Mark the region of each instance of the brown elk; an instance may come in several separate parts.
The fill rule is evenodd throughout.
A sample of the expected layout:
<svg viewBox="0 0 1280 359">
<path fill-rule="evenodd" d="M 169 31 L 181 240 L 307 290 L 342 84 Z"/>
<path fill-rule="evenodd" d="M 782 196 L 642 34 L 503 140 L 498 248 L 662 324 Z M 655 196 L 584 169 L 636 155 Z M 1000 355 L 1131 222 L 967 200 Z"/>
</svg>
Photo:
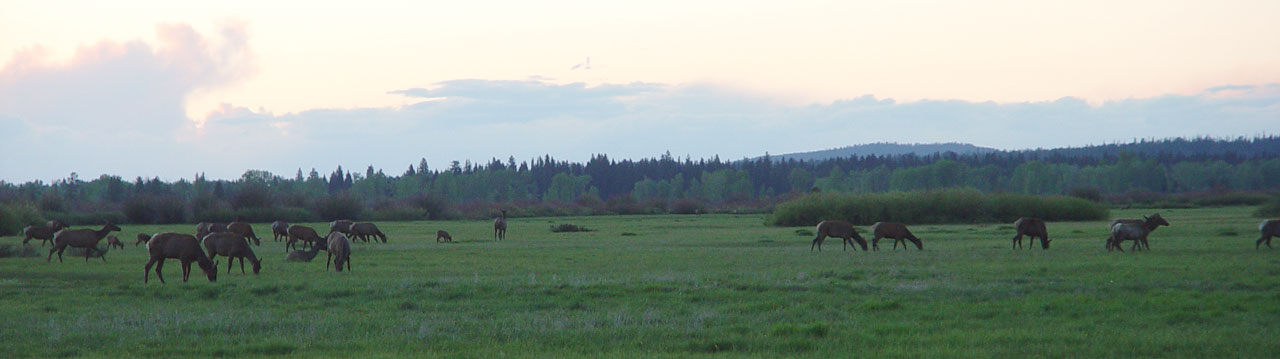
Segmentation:
<svg viewBox="0 0 1280 359">
<path fill-rule="evenodd" d="M 116 236 L 112 235 L 109 235 L 105 238 L 107 243 L 108 249 L 115 247 L 119 249 L 124 249 L 124 246 L 120 240 Z"/>
<path fill-rule="evenodd" d="M 53 239 L 54 244 L 49 253 L 47 262 L 51 261 L 54 252 L 57 252 L 60 262 L 62 262 L 62 254 L 66 247 L 70 246 L 74 248 L 86 248 L 86 253 L 85 258 L 87 262 L 92 252 L 103 252 L 97 248 L 97 243 L 107 236 L 111 231 L 121 231 L 119 227 L 107 222 L 102 229 L 97 230 L 85 229 L 68 229 L 57 232 Z M 105 263 L 105 253 L 102 253 L 102 258 Z"/>
<path fill-rule="evenodd" d="M 204 246 L 211 260 L 215 259 L 219 254 L 228 257 L 228 275 L 231 272 L 235 259 L 240 259 L 240 268 L 245 275 L 244 262 L 246 258 L 250 261 L 253 272 L 257 275 L 261 268 L 261 259 L 257 257 L 251 248 L 247 239 L 241 235 L 233 232 L 221 232 L 217 233 L 211 233 L 202 240 Z"/>
<path fill-rule="evenodd" d="M 500 216 L 496 218 L 493 223 L 495 239 L 500 240 L 505 239 L 505 233 L 507 229 L 506 212 L 505 210 L 502 210 Z"/>
<path fill-rule="evenodd" d="M 327 242 L 323 241 L 318 241 L 312 246 L 310 250 L 295 250 L 288 253 L 285 259 L 286 262 L 297 262 L 295 261 L 309 262 L 317 256 L 319 251 L 327 249 Z"/>
<path fill-rule="evenodd" d="M 329 234 L 328 238 L 327 247 L 328 257 L 326 261 L 326 272 L 329 269 L 330 261 L 335 265 L 337 272 L 342 272 L 345 263 L 347 271 L 351 270 L 350 258 L 351 252 L 351 245 L 346 235 L 337 232 Z"/>
<path fill-rule="evenodd" d="M 31 239 L 40 239 L 42 248 L 47 243 L 52 242 L 54 235 L 59 231 L 68 227 L 68 226 L 61 222 L 56 220 L 52 220 L 43 225 L 34 225 L 23 228 L 22 232 L 24 236 L 23 245 L 27 245 Z"/>
<path fill-rule="evenodd" d="M 878 250 L 878 241 L 882 238 L 894 239 L 894 249 L 897 248 L 898 243 L 903 243 L 903 248 L 906 249 L 904 240 L 908 240 L 915 244 L 919 250 L 923 249 L 922 240 L 911 233 L 904 224 L 892 222 L 877 222 L 870 227 L 873 234 L 872 244 L 873 250 Z"/>
<path fill-rule="evenodd" d="M 336 220 L 329 223 L 331 232 L 329 233 L 342 233 L 346 235 L 351 235 L 351 228 L 354 223 L 352 220 Z"/>
<path fill-rule="evenodd" d="M 1014 250 L 1022 246 L 1022 240 L 1023 236 L 1028 236 L 1033 244 L 1038 237 L 1041 242 L 1043 249 L 1048 249 L 1051 241 L 1048 234 L 1045 222 L 1041 219 L 1029 217 L 1021 217 L 1013 223 L 1016 230 L 1016 235 L 1012 238 Z"/>
<path fill-rule="evenodd" d="M 288 234 L 288 239 L 286 243 L 286 251 L 293 249 L 296 242 L 301 240 L 303 243 L 304 249 L 308 247 L 324 241 L 313 228 L 301 225 L 290 225 L 287 230 Z"/>
<path fill-rule="evenodd" d="M 382 243 L 387 243 L 387 239 L 385 234 L 379 230 L 375 224 L 368 222 L 362 222 L 351 225 L 350 230 L 351 238 L 359 238 L 369 243 L 370 237 L 374 237 L 376 244 L 376 239 L 381 239 Z"/>
<path fill-rule="evenodd" d="M 196 238 L 203 238 L 211 233 L 218 232 L 225 232 L 228 230 L 226 225 L 221 223 L 216 223 L 202 222 L 197 224 L 196 231 Z"/>
<path fill-rule="evenodd" d="M 1259 224 L 1259 229 L 1261 233 L 1261 237 L 1255 242 L 1255 249 L 1258 249 L 1260 245 L 1264 243 L 1271 249 L 1271 237 L 1280 237 L 1280 219 L 1271 219 L 1269 220 L 1265 220 Z"/>
<path fill-rule="evenodd" d="M 1145 216 L 1141 220 L 1135 219 L 1117 219 L 1112 221 L 1109 227 L 1111 235 L 1106 242 L 1106 248 L 1110 251 L 1117 249 L 1123 252 L 1123 249 L 1119 247 L 1122 242 L 1126 240 L 1133 240 L 1134 242 L 1132 249 L 1136 250 L 1144 248 L 1149 250 L 1148 235 L 1160 226 L 1168 226 L 1171 224 L 1161 217 L 1158 212 L 1149 217 Z M 1126 233 L 1123 238 L 1116 238 L 1117 226 L 1121 225 L 1130 225 L 1122 231 Z M 1139 229 L 1143 233 L 1138 233 Z"/>
<path fill-rule="evenodd" d="M 443 230 L 438 230 L 437 233 L 436 242 L 439 243 L 443 240 L 445 242 L 452 242 L 452 239 L 449 233 Z"/>
<path fill-rule="evenodd" d="M 260 239 L 257 237 L 250 224 L 242 221 L 228 223 L 227 228 L 228 232 L 237 234 L 248 240 L 252 240 L 255 245 L 260 245 Z"/>
<path fill-rule="evenodd" d="M 844 250 L 853 245 L 853 241 L 856 240 L 863 250 L 867 251 L 867 245 L 865 240 L 856 230 L 852 224 L 846 221 L 832 220 L 824 220 L 817 225 L 815 231 L 818 233 L 811 243 L 811 253 L 815 245 L 820 252 L 822 244 L 827 237 L 841 238 Z"/>
<path fill-rule="evenodd" d="M 192 262 L 196 262 L 207 277 L 210 282 L 215 282 L 217 274 L 217 263 L 213 262 L 205 253 L 201 247 L 199 241 L 193 236 L 181 233 L 166 232 L 154 235 L 147 243 L 147 247 L 149 254 L 149 260 L 144 269 L 144 283 L 149 282 L 149 274 L 153 265 L 155 265 L 155 271 L 161 282 L 165 283 L 162 273 L 163 264 L 165 260 L 171 258 L 180 260 L 182 269 L 183 282 L 187 282 L 190 275 Z"/>
<path fill-rule="evenodd" d="M 139 233 L 136 237 L 137 239 L 135 242 L 135 247 L 140 244 L 144 244 L 148 242 L 151 238 L 150 234 L 143 233 Z"/>
<path fill-rule="evenodd" d="M 273 241 L 279 241 L 283 239 L 287 239 L 288 235 L 287 228 L 291 225 L 287 222 L 277 220 L 279 221 L 274 221 L 271 225 L 273 236 Z"/>
</svg>

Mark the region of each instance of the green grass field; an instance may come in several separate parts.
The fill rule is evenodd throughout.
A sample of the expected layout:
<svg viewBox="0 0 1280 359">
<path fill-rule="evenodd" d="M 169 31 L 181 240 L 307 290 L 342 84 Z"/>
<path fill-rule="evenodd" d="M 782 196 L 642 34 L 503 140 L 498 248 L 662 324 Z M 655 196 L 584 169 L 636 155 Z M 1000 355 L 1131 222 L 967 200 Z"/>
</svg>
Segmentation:
<svg viewBox="0 0 1280 359">
<path fill-rule="evenodd" d="M 1280 358 L 1280 250 L 1254 250 L 1258 219 L 1249 217 L 1253 207 L 1160 210 L 1172 224 L 1153 233 L 1150 252 L 1107 253 L 1104 248 L 1105 222 L 1049 223 L 1054 242 L 1047 252 L 1032 242 L 1012 251 L 1010 224 L 912 226 L 925 243 L 924 251 L 894 249 L 882 240 L 881 252 L 842 251 L 839 239 L 828 240 L 822 253 L 809 251 L 811 236 L 798 236 L 795 231 L 812 227 L 767 227 L 763 215 L 643 216 L 511 219 L 507 241 L 493 242 L 489 221 L 379 223 L 390 244 L 355 244 L 352 273 L 325 272 L 324 253 L 311 263 L 285 263 L 283 242 L 271 242 L 268 224 L 255 224 L 255 231 L 268 239 L 254 250 L 265 259 L 261 275 L 228 273 L 222 257 L 218 281 L 210 284 L 195 266 L 189 283 L 182 283 L 176 259 L 165 263 L 167 284 L 142 282 L 146 251 L 132 244 L 136 233 L 165 231 L 194 232 L 194 226 L 121 226 L 126 249 L 110 251 L 106 262 L 66 256 L 63 263 L 44 261 L 48 248 L 33 244 L 41 257 L 0 258 L 0 357 L 399 357 L 403 356 L 490 357 L 984 357 L 1067 358 L 1115 357 Z M 551 233 L 549 224 L 582 224 L 594 232 Z M 455 244 L 436 244 L 433 235 L 438 228 L 453 233 Z M 1152 211 L 1112 211 L 1115 217 L 1135 217 Z M 0 244 L 16 245 L 21 238 L 5 237 Z"/>
</svg>

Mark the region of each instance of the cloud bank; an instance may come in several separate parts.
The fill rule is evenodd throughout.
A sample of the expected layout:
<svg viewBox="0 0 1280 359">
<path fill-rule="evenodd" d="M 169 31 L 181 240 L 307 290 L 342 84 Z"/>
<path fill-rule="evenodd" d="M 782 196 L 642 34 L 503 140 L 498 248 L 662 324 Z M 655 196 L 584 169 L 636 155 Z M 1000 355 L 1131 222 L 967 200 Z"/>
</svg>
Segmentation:
<svg viewBox="0 0 1280 359">
<path fill-rule="evenodd" d="M 784 104 L 768 96 L 710 84 L 627 83 L 590 86 L 580 83 L 561 84 L 547 79 L 507 80 L 462 79 L 390 91 L 417 101 L 406 106 L 346 109 L 318 109 L 284 114 L 226 104 L 199 120 L 184 117 L 184 99 L 192 93 L 233 83 L 251 74 L 253 62 L 242 27 L 227 27 L 216 38 L 205 37 L 186 26 L 159 27 L 159 44 L 105 42 L 81 48 L 68 64 L 48 64 L 37 50 L 17 54 L 0 73 L 0 180 L 15 182 L 61 178 L 73 171 L 88 179 L 103 173 L 126 176 L 158 176 L 171 180 L 202 172 L 213 178 L 235 178 L 248 169 L 262 169 L 290 177 L 298 168 L 326 173 L 339 165 L 359 171 L 369 164 L 396 175 L 425 156 L 434 168 L 443 168 L 451 160 L 480 162 L 514 155 L 519 161 L 547 154 L 580 162 L 599 152 L 618 158 L 653 157 L 662 153 L 731 159 L 824 149 L 871 142 L 963 142 L 1004 149 L 1073 146 L 1155 137 L 1256 135 L 1272 129 L 1280 122 L 1280 84 L 1224 85 L 1195 94 L 1126 99 L 1094 104 L 1070 96 L 1053 101 L 1008 103 L 931 100 L 903 103 L 870 95 L 829 103 L 798 106 Z"/>
</svg>

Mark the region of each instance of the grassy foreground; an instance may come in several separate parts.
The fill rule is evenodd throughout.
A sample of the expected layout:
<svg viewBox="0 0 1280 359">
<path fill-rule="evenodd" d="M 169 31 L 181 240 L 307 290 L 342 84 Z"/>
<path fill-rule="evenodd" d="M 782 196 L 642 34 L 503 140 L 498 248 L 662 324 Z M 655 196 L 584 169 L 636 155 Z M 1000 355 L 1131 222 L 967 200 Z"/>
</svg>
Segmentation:
<svg viewBox="0 0 1280 359">
<path fill-rule="evenodd" d="M 892 242 L 882 242 L 881 252 L 841 251 L 839 239 L 827 241 L 824 252 L 809 253 L 809 238 L 795 234 L 801 227 L 767 227 L 759 215 L 645 216 L 512 219 L 507 241 L 492 242 L 489 221 L 379 223 L 390 238 L 390 244 L 355 244 L 352 273 L 325 272 L 323 253 L 311 263 L 283 263 L 283 243 L 270 241 L 268 224 L 255 224 L 255 231 L 268 240 L 255 249 L 265 260 L 262 275 L 226 274 L 226 259 L 221 259 L 219 281 L 209 284 L 193 265 L 192 282 L 181 283 L 177 260 L 165 263 L 167 284 L 141 282 L 146 250 L 132 245 L 135 233 L 165 231 L 194 232 L 194 226 L 122 226 L 127 249 L 110 251 L 105 262 L 65 256 L 65 263 L 47 263 L 37 242 L 40 257 L 0 258 L 0 357 L 399 357 L 403 356 L 492 357 L 1014 357 L 1041 358 L 1120 357 L 1280 357 L 1280 250 L 1254 250 L 1258 219 L 1249 217 L 1252 207 L 1160 211 L 1173 225 L 1154 232 L 1149 252 L 1108 253 L 1104 250 L 1105 222 L 1050 223 L 1052 249 L 1010 250 L 1011 227 L 1007 224 L 912 226 L 926 250 L 891 250 Z M 575 223 L 596 231 L 582 233 L 551 233 L 552 223 Z M 435 244 L 436 229 L 451 231 L 457 244 Z M 1134 217 L 1151 211 L 1112 211 L 1115 216 Z M 21 238 L 5 237 L 0 243 L 15 245 Z"/>
</svg>

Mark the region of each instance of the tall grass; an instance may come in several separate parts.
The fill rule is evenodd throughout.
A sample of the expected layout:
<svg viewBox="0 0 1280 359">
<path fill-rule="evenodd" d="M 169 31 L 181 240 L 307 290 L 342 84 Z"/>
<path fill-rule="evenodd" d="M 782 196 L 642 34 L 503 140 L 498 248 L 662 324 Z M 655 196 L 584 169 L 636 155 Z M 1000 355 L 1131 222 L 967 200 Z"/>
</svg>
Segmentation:
<svg viewBox="0 0 1280 359">
<path fill-rule="evenodd" d="M 954 189 L 928 192 L 895 192 L 875 194 L 823 193 L 810 194 L 778 205 L 770 221 L 773 225 L 784 226 L 812 225 L 826 219 L 840 219 L 859 224 L 868 224 L 880 221 L 912 223 L 952 223 L 1007 222 L 1025 216 L 1036 217 L 1051 221 L 1075 221 L 1104 219 L 1108 214 L 1107 209 L 1101 205 L 1084 199 L 1060 196 L 1041 196 L 1021 194 L 992 194 L 970 189 Z"/>
</svg>

